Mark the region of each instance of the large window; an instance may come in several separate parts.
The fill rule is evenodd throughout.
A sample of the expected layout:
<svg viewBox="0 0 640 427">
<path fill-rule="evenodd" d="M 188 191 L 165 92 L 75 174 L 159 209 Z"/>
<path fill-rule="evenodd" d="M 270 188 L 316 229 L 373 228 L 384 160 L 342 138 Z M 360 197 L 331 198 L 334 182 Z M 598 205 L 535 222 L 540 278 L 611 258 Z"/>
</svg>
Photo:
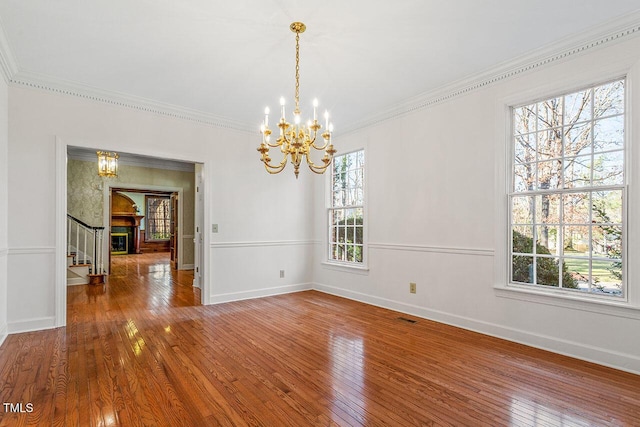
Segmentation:
<svg viewBox="0 0 640 427">
<path fill-rule="evenodd" d="M 510 204 L 511 265 L 510 272 L 511 283 L 547 289 L 562 289 L 593 295 L 621 297 L 625 294 L 624 278 L 625 188 L 625 80 L 616 81 L 513 108 L 512 167 L 512 186 L 509 198 Z"/>
<path fill-rule="evenodd" d="M 331 197 L 329 211 L 329 260 L 359 265 L 363 264 L 365 255 L 364 250 L 364 173 L 365 161 L 364 150 L 357 151 L 334 157 L 331 180 Z"/>
<path fill-rule="evenodd" d="M 146 196 L 146 221 L 145 240 L 150 241 L 165 241 L 170 239 L 170 196 Z"/>
</svg>

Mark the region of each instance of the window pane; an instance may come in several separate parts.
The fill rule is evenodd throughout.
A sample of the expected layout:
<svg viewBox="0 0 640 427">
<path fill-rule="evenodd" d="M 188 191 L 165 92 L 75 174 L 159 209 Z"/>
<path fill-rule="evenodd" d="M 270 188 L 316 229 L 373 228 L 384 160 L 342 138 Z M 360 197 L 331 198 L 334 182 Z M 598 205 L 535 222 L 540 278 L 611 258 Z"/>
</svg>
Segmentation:
<svg viewBox="0 0 640 427">
<path fill-rule="evenodd" d="M 589 186 L 591 181 L 591 156 L 582 156 L 578 157 L 565 159 L 564 181 L 564 188 L 576 188 Z"/>
<path fill-rule="evenodd" d="M 533 105 L 525 106 L 514 109 L 514 130 L 516 134 L 524 134 L 536 131 L 535 130 L 535 125 L 536 121 L 535 108 L 536 108 L 535 104 L 531 104 Z"/>
<path fill-rule="evenodd" d="M 514 192 L 520 192 L 529 191 L 533 189 L 533 187 L 535 180 L 535 164 L 528 164 L 524 165 L 515 165 L 514 170 Z"/>
<path fill-rule="evenodd" d="M 536 284 L 542 285 L 549 286 L 559 287 L 559 258 L 554 257 L 550 258 L 542 257 L 537 257 L 536 260 Z"/>
<path fill-rule="evenodd" d="M 590 89 L 565 96 L 565 112 L 564 110 L 565 117 L 564 121 L 565 125 L 571 124 L 591 119 L 591 112 L 592 102 L 591 89 Z"/>
<path fill-rule="evenodd" d="M 363 243 L 363 227 L 361 226 L 359 226 L 355 228 L 355 236 L 354 243 L 362 245 Z"/>
<path fill-rule="evenodd" d="M 614 151 L 616 152 L 600 153 L 594 157 L 594 170 L 593 185 L 619 185 L 623 183 L 623 178 L 624 156 L 622 151 Z"/>
<path fill-rule="evenodd" d="M 512 229 L 512 249 L 513 253 L 524 253 L 533 254 L 533 226 L 513 226 Z"/>
<path fill-rule="evenodd" d="M 594 223 L 601 223 L 622 224 L 622 190 L 614 190 L 612 191 L 599 191 L 593 193 L 593 217 L 592 219 Z"/>
<path fill-rule="evenodd" d="M 548 128 L 560 127 L 562 123 L 562 97 L 557 97 L 538 103 L 538 131 Z"/>
<path fill-rule="evenodd" d="M 559 227 L 542 225 L 536 227 L 536 251 L 538 254 L 549 255 L 560 255 L 561 252 L 559 246 Z"/>
<path fill-rule="evenodd" d="M 561 160 L 550 160 L 552 161 L 540 162 L 537 166 L 537 185 L 536 189 L 540 190 L 555 189 L 559 188 L 561 180 L 562 169 L 561 168 L 562 163 Z"/>
<path fill-rule="evenodd" d="M 525 256 L 512 256 L 512 276 L 511 280 L 514 282 L 527 283 L 533 283 L 533 257 Z"/>
<path fill-rule="evenodd" d="M 602 151 L 619 150 L 623 148 L 624 142 L 624 116 L 615 116 L 596 121 L 594 131 L 594 151 Z"/>
<path fill-rule="evenodd" d="M 526 135 L 520 135 L 516 136 L 515 141 L 515 146 L 514 150 L 515 160 L 516 163 L 527 163 L 532 162 L 536 160 L 536 145 L 537 138 L 535 134 L 530 134 Z"/>
<path fill-rule="evenodd" d="M 566 128 L 565 133 L 565 143 L 564 150 L 565 148 L 564 156 L 566 157 L 578 155 L 587 155 L 591 154 L 592 129 L 593 125 L 590 123 L 586 123 L 588 124 L 574 125 Z"/>
<path fill-rule="evenodd" d="M 603 257 L 619 259 L 621 258 L 622 250 L 622 226 L 595 226 L 592 230 L 592 249 L 594 257 Z"/>
<path fill-rule="evenodd" d="M 562 156 L 562 136 L 560 127 L 552 130 L 547 130 L 539 133 L 537 143 L 538 161 L 546 160 L 554 158 L 558 158 Z"/>
<path fill-rule="evenodd" d="M 512 224 L 533 224 L 533 208 L 534 196 L 518 196 L 512 198 Z"/>
<path fill-rule="evenodd" d="M 560 201 L 561 199 L 559 194 L 543 194 L 541 195 L 535 196 L 536 208 L 536 223 L 541 224 L 560 224 Z"/>
<path fill-rule="evenodd" d="M 586 225 L 567 225 L 562 229 L 564 230 L 563 241 L 563 253 L 565 256 L 578 257 L 590 257 L 590 248 L 589 244 L 590 236 L 590 226 Z"/>
<path fill-rule="evenodd" d="M 588 290 L 589 286 L 590 270 L 590 263 L 588 258 L 581 259 L 565 258 L 564 262 L 566 271 L 563 275 L 563 288 L 575 289 Z"/>
<path fill-rule="evenodd" d="M 592 292 L 596 293 L 621 296 L 622 294 L 622 266 L 621 262 L 599 261 L 594 259 L 592 266 Z"/>
<path fill-rule="evenodd" d="M 594 110 L 595 118 L 616 114 L 620 114 L 624 112 L 624 81 L 617 81 L 603 85 L 594 89 Z"/>
<path fill-rule="evenodd" d="M 590 202 L 590 193 L 579 192 L 581 193 L 569 193 L 563 195 L 563 218 L 565 224 L 590 224 L 591 220 L 590 211 L 591 207 Z"/>
</svg>

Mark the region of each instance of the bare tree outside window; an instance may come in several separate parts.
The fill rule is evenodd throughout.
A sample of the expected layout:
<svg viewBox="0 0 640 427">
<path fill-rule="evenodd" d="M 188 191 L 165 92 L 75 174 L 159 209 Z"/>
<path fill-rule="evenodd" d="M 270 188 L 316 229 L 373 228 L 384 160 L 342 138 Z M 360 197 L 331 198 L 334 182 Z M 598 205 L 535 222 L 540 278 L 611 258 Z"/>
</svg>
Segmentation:
<svg viewBox="0 0 640 427">
<path fill-rule="evenodd" d="M 622 248 L 625 159 L 624 127 L 625 80 L 617 80 L 572 93 L 513 108 L 513 139 L 511 211 L 512 260 L 511 282 L 571 289 L 600 294 L 623 295 L 623 252 Z"/>
</svg>

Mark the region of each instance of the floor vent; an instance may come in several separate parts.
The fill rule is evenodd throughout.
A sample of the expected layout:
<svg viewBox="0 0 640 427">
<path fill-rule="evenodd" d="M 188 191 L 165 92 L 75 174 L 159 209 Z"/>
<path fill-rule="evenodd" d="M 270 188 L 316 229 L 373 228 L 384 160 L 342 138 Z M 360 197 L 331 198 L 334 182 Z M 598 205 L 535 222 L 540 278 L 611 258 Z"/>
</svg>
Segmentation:
<svg viewBox="0 0 640 427">
<path fill-rule="evenodd" d="M 415 320 L 403 317 L 399 317 L 398 320 L 409 323 L 413 324 L 417 323 L 417 320 Z"/>
</svg>

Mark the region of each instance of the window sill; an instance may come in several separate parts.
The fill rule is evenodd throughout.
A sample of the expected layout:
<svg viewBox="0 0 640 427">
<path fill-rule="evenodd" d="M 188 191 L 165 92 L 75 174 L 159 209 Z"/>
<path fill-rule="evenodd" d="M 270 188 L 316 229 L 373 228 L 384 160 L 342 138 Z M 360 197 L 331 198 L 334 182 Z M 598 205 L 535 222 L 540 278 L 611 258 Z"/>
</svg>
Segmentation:
<svg viewBox="0 0 640 427">
<path fill-rule="evenodd" d="M 369 274 L 369 269 L 367 266 L 363 266 L 353 265 L 342 263 L 325 261 L 321 262 L 321 267 L 331 270 L 344 272 L 356 274 L 367 275 Z"/>
<path fill-rule="evenodd" d="M 541 290 L 529 289 L 517 286 L 494 286 L 495 294 L 499 297 L 555 306 L 590 312 L 640 320 L 640 306 L 632 305 L 625 301 L 615 301 L 607 299 L 595 298 L 589 298 L 567 293 L 545 292 Z"/>
</svg>

